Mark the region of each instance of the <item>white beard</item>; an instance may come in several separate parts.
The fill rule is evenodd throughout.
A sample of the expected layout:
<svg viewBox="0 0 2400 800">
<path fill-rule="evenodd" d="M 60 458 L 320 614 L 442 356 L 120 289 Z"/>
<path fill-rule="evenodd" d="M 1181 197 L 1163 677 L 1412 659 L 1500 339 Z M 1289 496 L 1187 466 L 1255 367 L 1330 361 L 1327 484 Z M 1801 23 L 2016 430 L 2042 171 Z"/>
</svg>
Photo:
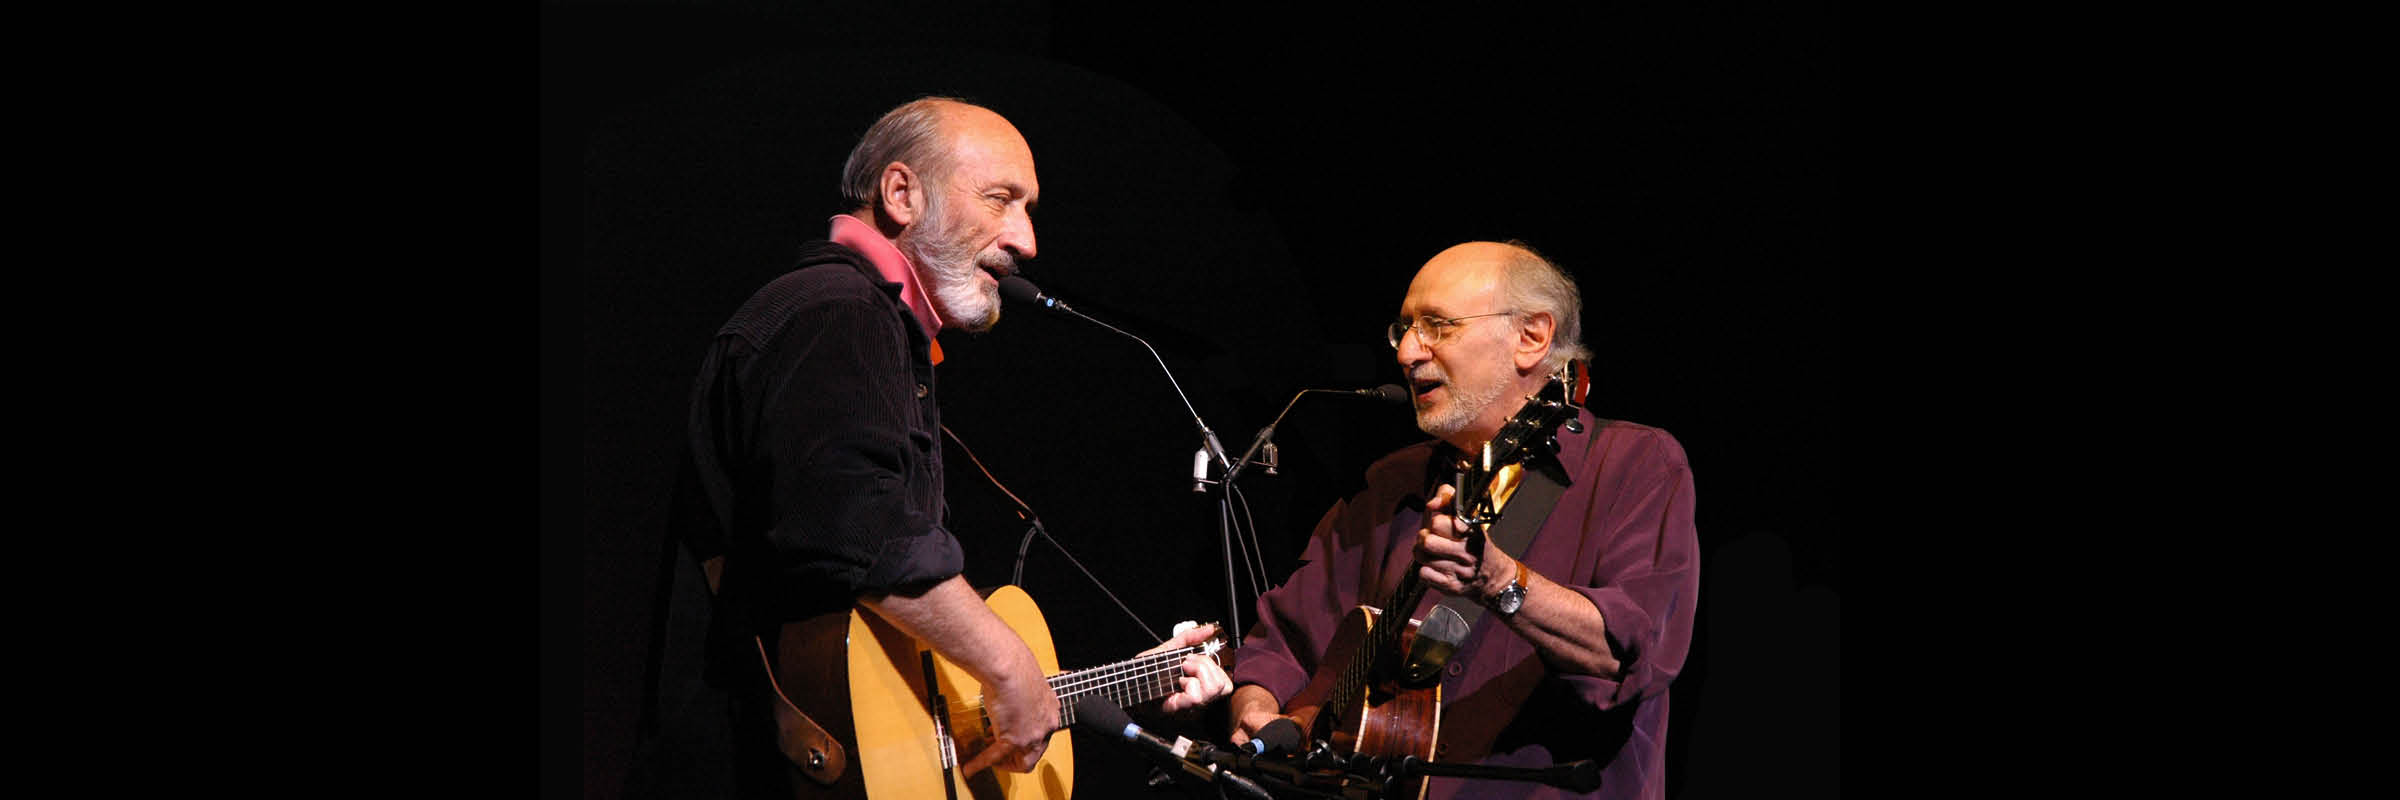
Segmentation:
<svg viewBox="0 0 2400 800">
<path fill-rule="evenodd" d="M 904 231 L 897 244 L 923 271 L 928 296 L 943 319 L 977 334 L 989 330 L 997 323 L 1000 313 L 1000 300 L 996 286 L 986 286 L 977 276 L 984 265 L 1008 274 L 1014 267 L 1014 257 L 1003 249 L 980 253 L 945 211 L 938 192 L 929 194 L 924 221 Z"/>
<path fill-rule="evenodd" d="M 1503 396 L 1509 388 L 1508 372 L 1494 372 L 1492 381 L 1486 386 L 1471 386 L 1446 381 L 1447 376 L 1429 376 L 1446 380 L 1441 389 L 1450 393 L 1449 402 L 1438 411 L 1421 407 L 1416 410 L 1417 423 L 1421 430 L 1438 438 L 1446 438 L 1462 431 L 1473 423 L 1477 417 Z"/>
</svg>

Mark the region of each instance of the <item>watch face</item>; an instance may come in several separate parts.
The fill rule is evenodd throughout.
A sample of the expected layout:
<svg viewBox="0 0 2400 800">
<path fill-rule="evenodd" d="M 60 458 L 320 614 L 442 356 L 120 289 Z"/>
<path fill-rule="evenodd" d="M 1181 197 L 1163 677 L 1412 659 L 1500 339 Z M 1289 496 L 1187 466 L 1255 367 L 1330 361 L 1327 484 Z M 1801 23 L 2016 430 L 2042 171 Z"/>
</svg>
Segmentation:
<svg viewBox="0 0 2400 800">
<path fill-rule="evenodd" d="M 1512 586 L 1499 594 L 1496 599 L 1497 610 L 1503 614 L 1514 614 L 1522 604 L 1524 593 L 1521 588 Z"/>
</svg>

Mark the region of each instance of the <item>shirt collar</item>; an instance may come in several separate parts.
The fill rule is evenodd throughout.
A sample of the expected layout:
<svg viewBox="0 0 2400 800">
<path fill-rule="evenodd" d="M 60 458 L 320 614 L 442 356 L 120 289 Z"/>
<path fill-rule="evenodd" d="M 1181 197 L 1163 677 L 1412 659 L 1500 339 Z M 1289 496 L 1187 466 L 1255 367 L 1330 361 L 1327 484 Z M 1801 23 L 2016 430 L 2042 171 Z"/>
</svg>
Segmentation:
<svg viewBox="0 0 2400 800">
<path fill-rule="evenodd" d="M 834 215 L 830 222 L 829 240 L 863 254 L 884 280 L 901 285 L 900 298 L 924 328 L 930 342 L 942 327 L 942 321 L 932 306 L 910 262 L 902 251 L 867 223 L 847 214 Z"/>
</svg>

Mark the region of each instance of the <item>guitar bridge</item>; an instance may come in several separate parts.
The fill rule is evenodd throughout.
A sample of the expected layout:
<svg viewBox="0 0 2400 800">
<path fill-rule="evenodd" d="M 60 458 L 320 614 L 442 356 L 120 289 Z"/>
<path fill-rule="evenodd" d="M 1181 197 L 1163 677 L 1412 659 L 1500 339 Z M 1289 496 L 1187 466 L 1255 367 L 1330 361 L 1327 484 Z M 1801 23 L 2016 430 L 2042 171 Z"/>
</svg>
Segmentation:
<svg viewBox="0 0 2400 800">
<path fill-rule="evenodd" d="M 933 653 L 929 651 L 920 651 L 922 672 L 925 682 L 928 708 L 933 724 L 933 733 L 939 756 L 940 765 L 946 775 L 959 765 L 946 696 L 940 691 Z"/>
</svg>

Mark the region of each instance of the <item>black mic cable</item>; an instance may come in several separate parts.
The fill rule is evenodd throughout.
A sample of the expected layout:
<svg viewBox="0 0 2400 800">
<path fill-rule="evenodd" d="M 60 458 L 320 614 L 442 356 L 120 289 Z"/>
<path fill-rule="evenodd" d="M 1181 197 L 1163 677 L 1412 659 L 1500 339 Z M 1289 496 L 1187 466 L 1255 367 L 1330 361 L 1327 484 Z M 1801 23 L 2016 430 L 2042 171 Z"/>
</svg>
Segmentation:
<svg viewBox="0 0 2400 800">
<path fill-rule="evenodd" d="M 1164 767 L 1171 765 L 1199 781 L 1233 790 L 1231 794 L 1255 800 L 1273 800 L 1272 795 L 1247 778 L 1220 768 L 1214 763 L 1204 766 L 1185 755 L 1189 748 L 1180 749 L 1149 733 L 1131 720 L 1119 706 L 1101 695 L 1087 695 L 1073 706 L 1075 723 L 1104 738 L 1123 739 Z"/>
<path fill-rule="evenodd" d="M 1230 473 L 1234 467 L 1214 433 L 1199 415 L 1164 361 L 1154 348 L 1141 338 L 1077 311 L 1067 304 L 1042 292 L 1029 280 L 1017 275 L 1012 275 L 999 281 L 999 291 L 1005 298 L 1073 315 L 1129 338 L 1143 345 L 1160 364 L 1179 398 L 1186 406 L 1203 436 L 1205 457 L 1213 457 L 1222 468 Z M 1194 476 L 1204 483 L 1206 474 Z M 1196 485 L 1195 491 L 1202 489 Z"/>
<path fill-rule="evenodd" d="M 1237 490 L 1232 481 L 1242 469 L 1228 455 L 1217 437 L 1198 413 L 1163 358 L 1145 339 L 1083 314 L 1057 298 L 1047 295 L 1029 280 L 1017 274 L 998 280 L 998 290 L 1006 299 L 1072 315 L 1136 341 L 1153 355 L 1202 435 L 1202 449 L 1194 454 L 1193 492 L 1205 492 L 1208 485 L 1208 463 L 1212 456 L 1225 477 L 1220 483 L 1229 490 L 1220 503 L 1220 524 L 1226 568 L 1227 613 L 1225 630 L 1232 647 L 1240 648 L 1242 639 L 1241 612 L 1243 604 L 1239 602 L 1233 551 L 1241 530 L 1232 513 Z M 1394 402 L 1407 403 L 1407 392 L 1394 384 L 1365 390 L 1304 390 L 1284 409 L 1286 414 L 1303 393 L 1317 391 L 1375 397 Z M 1244 558 L 1251 561 L 1253 599 L 1264 590 L 1264 559 L 1253 537 Z M 1268 439 L 1273 427 L 1271 423 L 1243 456 L 1245 464 Z"/>
<path fill-rule="evenodd" d="M 1134 340 L 1150 352 L 1166 374 L 1178 397 L 1186 406 L 1203 436 L 1201 450 L 1194 454 L 1194 492 L 1204 492 L 1208 484 L 1208 459 L 1213 456 L 1227 474 L 1233 471 L 1232 464 L 1217 437 L 1202 419 L 1157 351 L 1141 338 L 1076 311 L 1065 303 L 1043 293 L 1029 280 L 1017 275 L 1011 275 L 998 281 L 999 292 L 1007 299 L 1070 314 Z M 1220 524 L 1226 571 L 1227 608 L 1224 629 L 1232 646 L 1238 648 L 1242 640 L 1241 609 L 1233 564 L 1234 530 L 1224 527 L 1230 520 L 1230 500 L 1220 499 Z"/>
<path fill-rule="evenodd" d="M 1340 390 L 1328 389 L 1304 389 L 1298 392 L 1269 425 L 1261 429 L 1223 480 L 1230 496 L 1241 501 L 1245 515 L 1248 507 L 1235 481 L 1239 474 L 1254 463 L 1264 467 L 1269 475 L 1274 475 L 1279 462 L 1272 437 L 1280 423 L 1304 396 L 1313 393 L 1368 397 L 1403 406 L 1409 402 L 1409 394 L 1399 385 L 1387 384 L 1371 389 Z M 1243 554 L 1246 565 L 1250 568 L 1252 586 L 1260 592 L 1266 587 L 1265 562 L 1262 549 L 1257 542 L 1253 524 L 1251 540 Z M 1220 512 L 1228 518 L 1227 524 L 1231 524 L 1232 508 L 1228 506 Z M 1261 451 L 1267 453 L 1263 461 L 1255 460 Z"/>
<path fill-rule="evenodd" d="M 1077 569 L 1156 641 L 1165 641 L 1165 637 L 1160 637 L 1069 551 L 1050 535 L 1032 508 L 1002 484 L 956 434 L 944 424 L 941 429 L 980 472 L 1017 508 L 1018 513 L 1031 524 L 1017 550 L 1017 559 L 1010 583 L 1023 588 L 1022 576 L 1028 550 L 1036 533 L 1047 541 Z"/>
</svg>

